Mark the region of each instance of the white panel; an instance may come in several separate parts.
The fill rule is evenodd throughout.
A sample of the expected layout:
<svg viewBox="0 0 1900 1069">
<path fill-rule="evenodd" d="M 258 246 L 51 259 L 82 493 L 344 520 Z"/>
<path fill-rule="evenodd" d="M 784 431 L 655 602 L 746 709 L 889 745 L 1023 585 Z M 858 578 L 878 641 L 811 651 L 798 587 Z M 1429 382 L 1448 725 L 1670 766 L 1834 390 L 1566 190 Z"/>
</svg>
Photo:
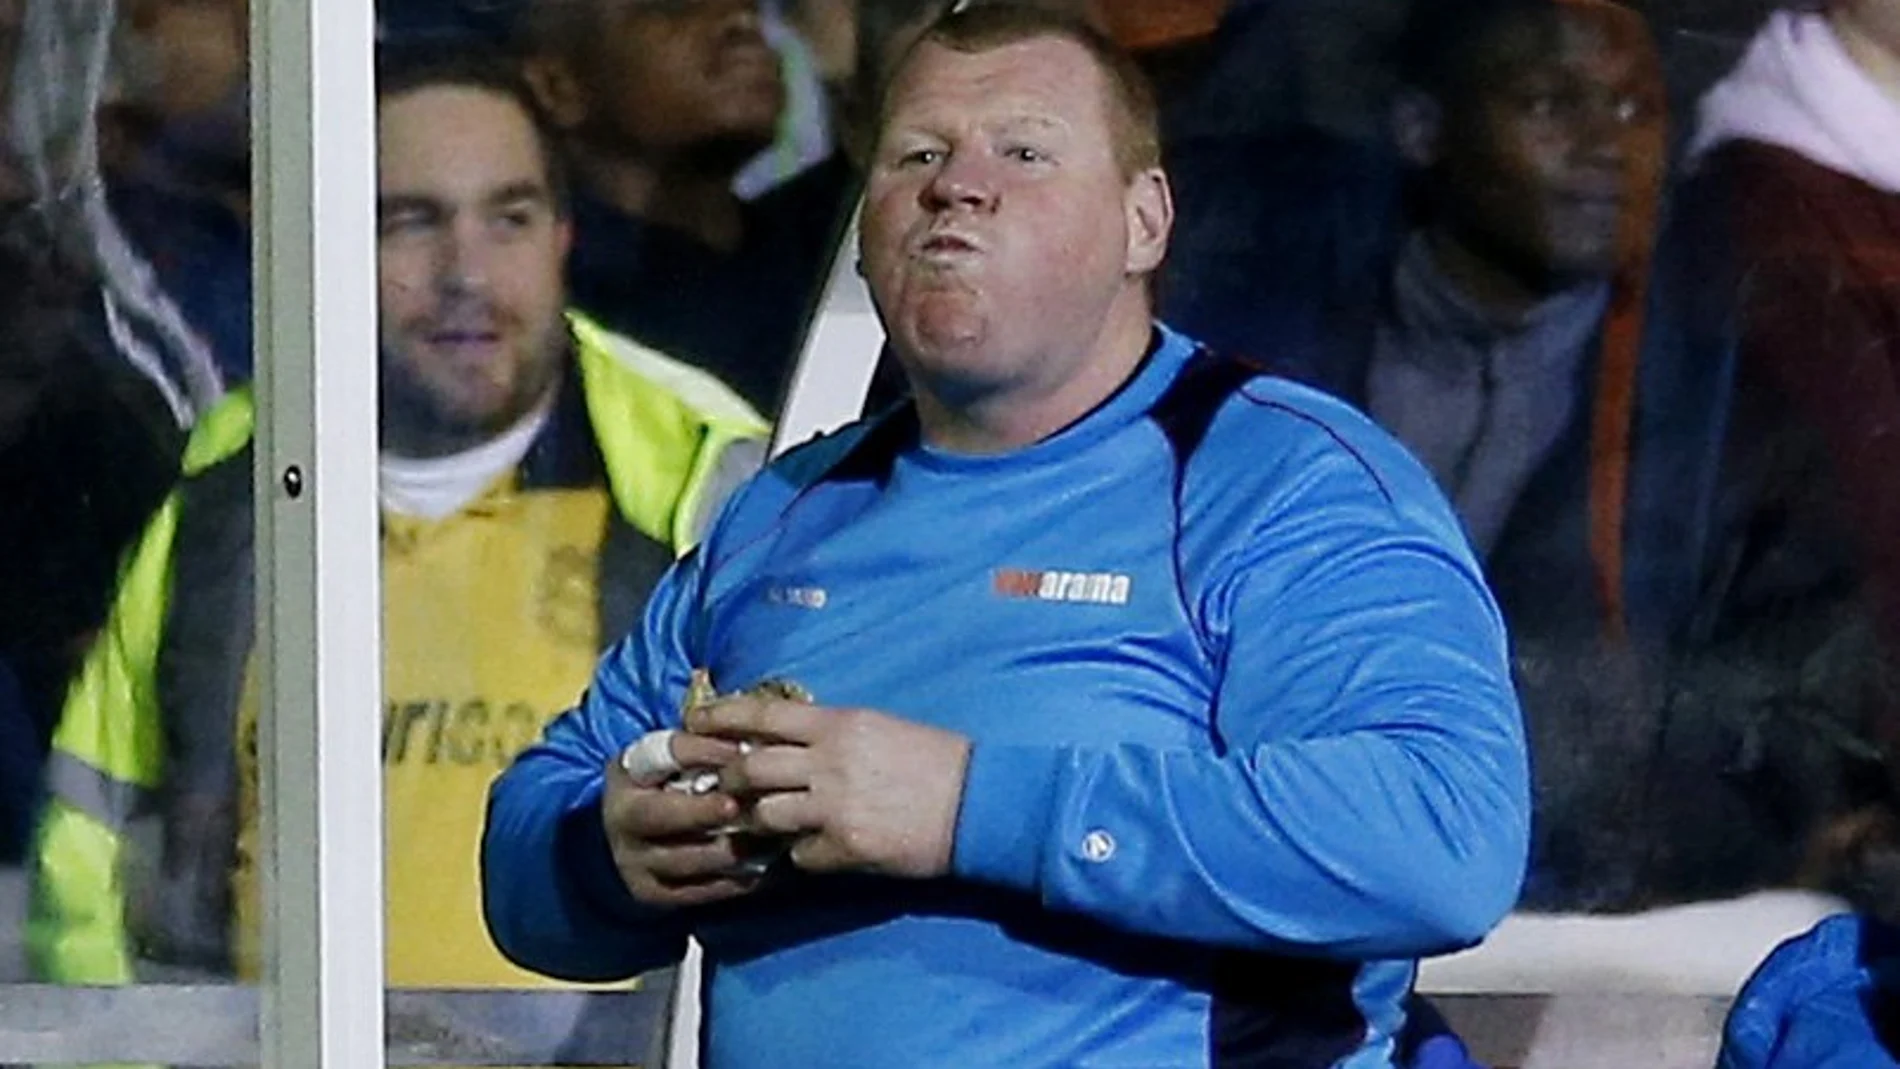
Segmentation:
<svg viewBox="0 0 1900 1069">
<path fill-rule="evenodd" d="M 857 229 L 855 211 L 852 224 L 837 252 L 823 305 L 808 336 L 783 411 L 777 419 L 773 445 L 773 455 L 859 417 L 885 336 L 875 314 L 868 288 L 857 272 Z"/>
<path fill-rule="evenodd" d="M 259 373 L 259 633 L 262 658 L 266 964 L 262 1028 L 264 1066 L 376 1067 L 384 1058 L 382 942 L 379 566 L 376 507 L 376 372 L 374 204 L 373 15 L 371 0 L 272 0 L 252 6 Z M 293 467 L 301 477 L 301 493 L 292 494 L 284 480 Z"/>
<path fill-rule="evenodd" d="M 1624 915 L 1512 915 L 1477 948 L 1423 964 L 1419 988 L 1429 993 L 1660 994 L 1695 996 L 1731 996 L 1775 946 L 1847 906 L 1831 896 L 1799 891 L 1766 891 L 1734 899 L 1689 904 Z"/>
</svg>

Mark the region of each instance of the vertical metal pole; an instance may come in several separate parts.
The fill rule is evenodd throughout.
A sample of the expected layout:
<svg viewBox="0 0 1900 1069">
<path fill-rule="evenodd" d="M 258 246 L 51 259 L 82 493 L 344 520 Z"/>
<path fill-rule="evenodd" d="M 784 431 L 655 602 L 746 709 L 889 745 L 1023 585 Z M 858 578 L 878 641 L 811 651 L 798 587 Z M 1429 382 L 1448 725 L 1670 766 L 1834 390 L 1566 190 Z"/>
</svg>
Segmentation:
<svg viewBox="0 0 1900 1069">
<path fill-rule="evenodd" d="M 263 1063 L 267 1067 L 375 1068 L 383 1063 L 380 603 L 376 505 L 376 383 L 373 53 L 372 0 L 253 0 L 253 112 L 257 318 L 259 622 L 266 971 L 262 1004 Z"/>
</svg>

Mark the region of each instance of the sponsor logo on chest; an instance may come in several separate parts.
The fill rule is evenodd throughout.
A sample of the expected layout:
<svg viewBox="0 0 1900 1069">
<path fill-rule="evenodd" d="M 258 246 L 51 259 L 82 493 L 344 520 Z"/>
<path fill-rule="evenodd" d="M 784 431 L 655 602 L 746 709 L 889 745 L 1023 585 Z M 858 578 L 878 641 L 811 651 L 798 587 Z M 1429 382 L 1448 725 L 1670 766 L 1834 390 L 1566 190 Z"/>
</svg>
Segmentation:
<svg viewBox="0 0 1900 1069">
<path fill-rule="evenodd" d="M 1002 568 L 993 573 L 993 590 L 997 595 L 1007 598 L 1055 602 L 1121 606 L 1129 603 L 1132 581 L 1128 575 L 1108 572 L 1080 572 L 1053 570 L 1033 570 Z"/>
</svg>

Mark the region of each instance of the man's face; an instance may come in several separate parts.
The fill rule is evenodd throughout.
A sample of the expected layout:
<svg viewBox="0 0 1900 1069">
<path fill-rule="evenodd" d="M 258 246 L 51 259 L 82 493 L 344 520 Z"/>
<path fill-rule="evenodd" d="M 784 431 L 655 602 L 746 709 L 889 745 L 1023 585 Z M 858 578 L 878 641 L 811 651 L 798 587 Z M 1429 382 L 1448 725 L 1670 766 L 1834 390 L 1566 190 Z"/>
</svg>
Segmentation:
<svg viewBox="0 0 1900 1069">
<path fill-rule="evenodd" d="M 863 267 L 883 323 L 907 369 L 951 405 L 999 390 L 1051 391 L 1076 376 L 1116 302 L 1145 299 L 1145 276 L 1161 260 L 1169 219 L 1165 182 L 1157 170 L 1129 179 L 1116 162 L 1104 75 L 1083 47 L 1049 36 L 970 55 L 929 43 L 919 45 L 894 82 L 869 173 L 861 235 Z"/>
<path fill-rule="evenodd" d="M 387 417 L 421 421 L 420 429 L 445 441 L 478 442 L 521 419 L 553 387 L 565 349 L 562 273 L 570 228 L 558 209 L 533 125 L 517 103 L 504 95 L 475 87 L 422 88 L 383 100 L 379 110 L 379 281 L 383 386 Z"/>
<path fill-rule="evenodd" d="M 1442 219 L 1471 250 L 1521 275 L 1564 282 L 1608 275 L 1643 236 L 1644 207 L 1661 178 L 1665 109 L 1659 67 L 1646 27 L 1634 12 L 1587 1 L 1554 4 L 1548 18 L 1512 19 L 1493 27 L 1474 47 L 1468 75 L 1445 98 L 1432 184 Z"/>
<path fill-rule="evenodd" d="M 115 107 L 172 130 L 203 153 L 223 157 L 240 156 L 248 150 L 248 98 L 249 0 L 129 0 L 121 5 L 121 26 L 114 43 Z"/>
<path fill-rule="evenodd" d="M 772 141 L 786 98 L 778 57 L 762 36 L 757 0 L 571 0 L 593 5 L 589 31 L 566 60 L 581 92 L 580 130 L 603 148 L 647 155 L 713 152 L 738 164 Z"/>
</svg>

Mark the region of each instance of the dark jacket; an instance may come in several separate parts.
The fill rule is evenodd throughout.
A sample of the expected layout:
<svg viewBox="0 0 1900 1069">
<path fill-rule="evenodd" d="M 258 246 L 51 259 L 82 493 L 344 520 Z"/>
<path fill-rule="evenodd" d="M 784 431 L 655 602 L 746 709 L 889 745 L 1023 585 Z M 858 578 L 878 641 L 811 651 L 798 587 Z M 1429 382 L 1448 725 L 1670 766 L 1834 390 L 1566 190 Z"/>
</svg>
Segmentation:
<svg viewBox="0 0 1900 1069">
<path fill-rule="evenodd" d="M 27 845 L 43 760 L 65 683 L 107 611 L 119 556 L 171 485 L 184 439 L 156 390 L 116 353 L 108 337 L 97 280 L 64 255 L 40 215 L 24 204 L 0 208 L 0 400 L 0 623 L 0 863 L 20 858 Z"/>
<path fill-rule="evenodd" d="M 1897 331 L 1900 327 L 1900 199 L 1779 147 L 1732 140 L 1703 156 L 1681 191 L 1681 214 L 1716 254 L 1705 258 L 1704 286 L 1720 295 L 1701 311 L 1701 345 L 1735 352 L 1736 382 L 1709 602 L 1703 628 L 1710 646 L 1747 670 L 1728 674 L 1758 695 L 1749 771 L 1766 767 L 1758 753 L 1800 752 L 1803 762 L 1771 778 L 1755 775 L 1755 789 L 1776 804 L 1788 826 L 1814 828 L 1797 846 L 1804 878 L 1892 921 L 1900 896 L 1900 576 L 1900 495 L 1894 492 L 1894 469 L 1900 458 Z M 1751 697 L 1730 687 L 1726 699 L 1735 706 Z"/>
<path fill-rule="evenodd" d="M 113 213 L 141 256 L 148 261 L 164 293 L 177 305 L 186 322 L 203 338 L 228 386 L 248 382 L 253 375 L 251 244 L 250 228 L 233 207 L 213 197 L 169 189 L 159 185 L 121 181 L 108 189 Z"/>
<path fill-rule="evenodd" d="M 568 264 L 572 303 L 608 327 L 715 375 L 765 414 L 776 411 L 799 355 L 808 323 L 821 298 L 856 179 L 841 154 L 744 206 L 741 247 L 729 252 L 713 249 L 687 233 L 630 216 L 581 192 L 574 195 L 575 240 Z"/>
<path fill-rule="evenodd" d="M 1785 825 L 1781 799 L 1735 771 L 1751 739 L 1753 705 L 1700 700 L 1684 691 L 1732 682 L 1728 664 L 1699 662 L 1718 613 L 1710 608 L 1712 562 L 1723 559 L 1724 460 L 1733 360 L 1721 286 L 1705 284 L 1707 247 L 1690 226 L 1666 225 L 1644 279 L 1620 279 L 1603 325 L 1580 364 L 1572 419 L 1519 496 L 1484 567 L 1513 633 L 1516 675 L 1530 729 L 1537 807 L 1532 866 L 1523 905 L 1533 908 L 1617 911 L 1791 880 L 1803 829 Z M 1180 213 L 1161 295 L 1164 318 L 1217 347 L 1249 354 L 1273 369 L 1363 405 L 1375 327 L 1389 299 L 1397 256 L 1413 226 L 1404 169 L 1391 154 L 1306 132 L 1267 140 L 1172 145 L 1168 156 Z"/>
</svg>

